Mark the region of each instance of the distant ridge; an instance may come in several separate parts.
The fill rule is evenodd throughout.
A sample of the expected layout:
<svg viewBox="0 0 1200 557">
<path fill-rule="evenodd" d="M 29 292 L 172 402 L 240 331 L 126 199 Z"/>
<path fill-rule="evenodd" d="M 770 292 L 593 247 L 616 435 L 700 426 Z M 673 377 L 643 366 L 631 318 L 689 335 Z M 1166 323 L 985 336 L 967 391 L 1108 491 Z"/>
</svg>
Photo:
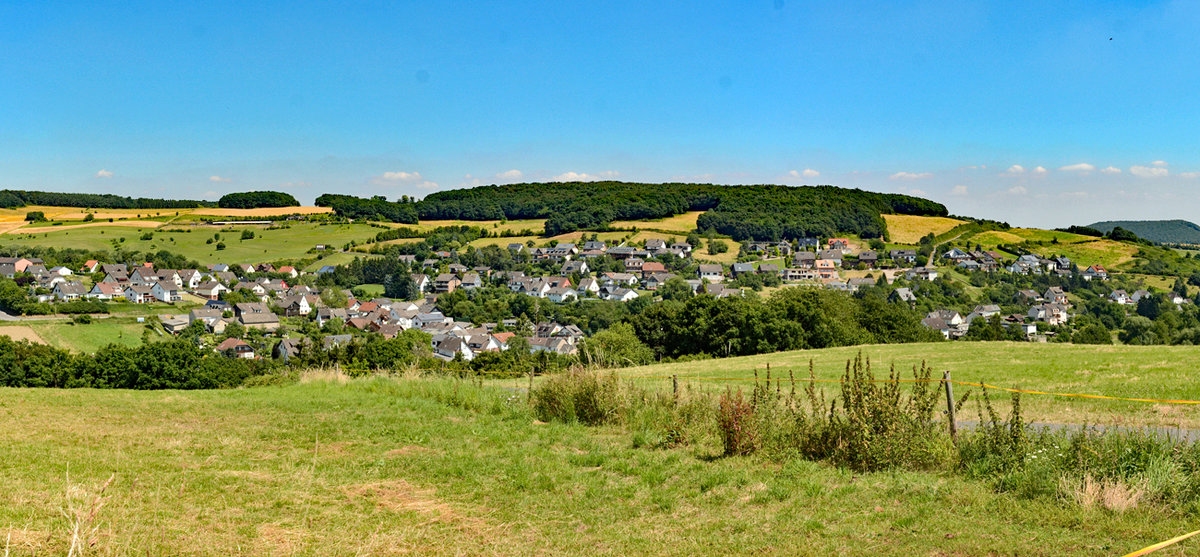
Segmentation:
<svg viewBox="0 0 1200 557">
<path fill-rule="evenodd" d="M 1161 243 L 1200 244 L 1200 225 L 1184 220 L 1146 220 L 1144 221 L 1106 221 L 1094 223 L 1088 226 L 1106 233 L 1119 226 L 1136 234 L 1143 239 Z"/>
</svg>

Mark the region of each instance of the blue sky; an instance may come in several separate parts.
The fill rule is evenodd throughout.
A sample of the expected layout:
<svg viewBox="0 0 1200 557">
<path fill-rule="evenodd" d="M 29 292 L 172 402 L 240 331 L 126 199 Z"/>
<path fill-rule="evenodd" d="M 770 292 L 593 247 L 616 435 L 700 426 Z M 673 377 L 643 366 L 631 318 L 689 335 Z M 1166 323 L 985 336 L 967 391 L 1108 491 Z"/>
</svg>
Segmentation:
<svg viewBox="0 0 1200 557">
<path fill-rule="evenodd" d="M 282 188 L 306 202 L 325 192 L 396 197 L 478 184 L 563 179 L 681 180 L 726 183 L 828 184 L 922 195 L 947 204 L 953 212 L 1032 226 L 1054 226 L 1119 218 L 1200 218 L 1200 56 L 1200 2 L 805 3 L 787 0 L 730 2 L 363 3 L 346 6 L 329 3 L 54 3 L 12 2 L 0 7 L 0 187 L 214 199 L 227 191 Z"/>
</svg>

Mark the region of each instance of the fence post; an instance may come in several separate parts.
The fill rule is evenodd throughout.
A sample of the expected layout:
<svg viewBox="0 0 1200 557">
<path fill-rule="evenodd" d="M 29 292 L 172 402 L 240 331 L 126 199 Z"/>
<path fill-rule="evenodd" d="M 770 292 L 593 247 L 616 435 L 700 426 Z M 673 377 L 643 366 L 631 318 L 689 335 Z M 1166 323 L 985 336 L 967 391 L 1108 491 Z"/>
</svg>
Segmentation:
<svg viewBox="0 0 1200 557">
<path fill-rule="evenodd" d="M 678 398 L 678 375 L 672 375 L 672 382 L 673 394 L 674 398 Z"/>
<path fill-rule="evenodd" d="M 947 414 L 949 425 L 949 432 L 953 442 L 957 443 L 957 432 L 951 376 L 950 370 L 944 370 L 943 381 L 945 388 L 947 404 Z"/>
<path fill-rule="evenodd" d="M 527 400 L 531 402 L 532 396 L 533 385 L 534 371 L 532 365 L 529 374 L 529 386 L 527 392 Z"/>
</svg>

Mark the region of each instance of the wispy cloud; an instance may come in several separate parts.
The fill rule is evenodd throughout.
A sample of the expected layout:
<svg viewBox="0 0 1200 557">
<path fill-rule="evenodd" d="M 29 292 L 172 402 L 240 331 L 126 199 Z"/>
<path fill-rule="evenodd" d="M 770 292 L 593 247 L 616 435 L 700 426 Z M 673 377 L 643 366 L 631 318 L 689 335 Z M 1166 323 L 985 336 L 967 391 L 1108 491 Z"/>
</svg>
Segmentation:
<svg viewBox="0 0 1200 557">
<path fill-rule="evenodd" d="M 1168 176 L 1169 172 L 1168 169 L 1161 166 L 1145 166 L 1135 165 L 1130 167 L 1129 172 L 1135 176 L 1143 178 L 1159 178 Z"/>
<path fill-rule="evenodd" d="M 1112 175 L 1122 174 L 1122 169 L 1113 166 L 1109 166 L 1100 170 L 1101 174 Z"/>
<path fill-rule="evenodd" d="M 416 184 L 415 187 L 423 189 L 435 189 L 439 187 L 438 183 L 431 181 L 423 181 L 423 182 Z"/>
<path fill-rule="evenodd" d="M 1168 165 L 1169 164 L 1165 161 L 1161 160 L 1158 160 L 1151 162 L 1151 165 L 1158 167 L 1167 167 Z"/>
<path fill-rule="evenodd" d="M 807 168 L 801 171 L 793 170 L 788 171 L 789 176 L 796 178 L 804 178 L 808 179 L 815 178 L 820 176 L 820 172 L 811 168 Z"/>
<path fill-rule="evenodd" d="M 1177 175 L 1183 178 L 1190 179 L 1200 177 L 1200 172 L 1184 172 Z"/>
<path fill-rule="evenodd" d="M 406 182 L 414 182 L 422 179 L 420 172 L 392 171 L 388 171 L 371 179 L 371 182 L 377 185 L 393 185 Z"/>
<path fill-rule="evenodd" d="M 495 178 L 502 180 L 518 180 L 522 178 L 523 174 L 520 170 L 516 169 L 513 169 L 496 174 Z"/>
<path fill-rule="evenodd" d="M 968 195 L 968 186 L 964 185 L 954 185 L 949 194 L 953 196 L 963 197 Z"/>
<path fill-rule="evenodd" d="M 1061 167 L 1059 170 L 1063 171 L 1072 172 L 1087 173 L 1091 172 L 1095 170 L 1095 166 L 1087 163 L 1079 163 Z"/>
<path fill-rule="evenodd" d="M 582 173 L 571 171 L 560 174 L 552 178 L 552 181 L 559 182 L 577 182 L 596 181 L 610 179 L 617 177 L 620 172 L 609 170 L 595 174 Z"/>
<path fill-rule="evenodd" d="M 209 182 L 220 183 L 227 183 L 232 182 L 232 179 L 227 177 L 222 177 L 218 175 L 214 175 L 209 177 Z"/>
<path fill-rule="evenodd" d="M 1017 176 L 1022 175 L 1027 171 L 1024 167 L 1018 164 L 1014 164 L 1001 174 L 1003 176 Z"/>
<path fill-rule="evenodd" d="M 1048 170 L 1042 166 L 1038 166 L 1032 170 L 1030 174 L 1037 176 L 1043 176 L 1047 174 Z"/>
<path fill-rule="evenodd" d="M 933 176 L 933 174 L 928 172 L 919 173 L 915 173 L 900 171 L 889 176 L 889 179 L 894 180 L 899 180 L 910 181 L 928 178 Z"/>
<path fill-rule="evenodd" d="M 1013 195 L 1023 195 L 1027 194 L 1027 189 L 1023 186 L 1015 186 L 1008 189 L 1006 193 Z"/>
<path fill-rule="evenodd" d="M 97 178 L 111 178 L 115 175 L 114 172 L 104 169 L 100 169 L 94 176 Z"/>
</svg>

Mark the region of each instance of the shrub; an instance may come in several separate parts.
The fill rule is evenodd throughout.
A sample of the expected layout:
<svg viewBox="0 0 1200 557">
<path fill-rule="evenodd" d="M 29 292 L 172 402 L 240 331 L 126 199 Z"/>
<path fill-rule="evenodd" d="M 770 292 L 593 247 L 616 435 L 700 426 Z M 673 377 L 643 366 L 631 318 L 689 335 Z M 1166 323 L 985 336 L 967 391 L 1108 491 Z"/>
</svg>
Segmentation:
<svg viewBox="0 0 1200 557">
<path fill-rule="evenodd" d="M 543 421 L 556 421 L 594 426 L 616 421 L 621 414 L 621 400 L 618 381 L 614 374 L 602 374 L 580 371 L 572 371 L 552 376 L 544 383 L 532 391 L 531 398 L 535 415 Z"/>
<path fill-rule="evenodd" d="M 718 428 L 721 438 L 724 456 L 744 455 L 751 454 L 757 450 L 759 439 L 754 406 L 750 401 L 744 399 L 740 389 L 735 393 L 730 390 L 723 393 L 719 401 L 717 420 Z"/>
</svg>

